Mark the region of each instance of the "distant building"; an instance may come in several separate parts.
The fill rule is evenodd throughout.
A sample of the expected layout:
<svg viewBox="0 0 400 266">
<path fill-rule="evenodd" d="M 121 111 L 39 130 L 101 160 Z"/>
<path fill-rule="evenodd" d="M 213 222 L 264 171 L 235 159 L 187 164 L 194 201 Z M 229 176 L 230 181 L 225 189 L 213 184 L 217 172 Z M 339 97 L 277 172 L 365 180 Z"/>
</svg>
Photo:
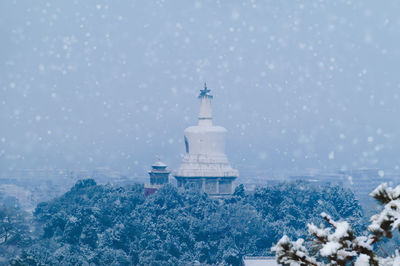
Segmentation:
<svg viewBox="0 0 400 266">
<path fill-rule="evenodd" d="M 212 117 L 211 100 L 213 97 L 205 84 L 204 90 L 200 90 L 199 100 L 200 98 L 200 110 L 198 118 L 198 125 L 189 127 L 185 129 L 184 134 L 186 153 L 180 167 L 174 174 L 178 187 L 183 187 L 187 185 L 193 185 L 205 192 L 211 195 L 218 196 L 228 195 L 233 193 L 233 182 L 239 175 L 238 170 L 232 168 L 224 152 L 225 144 L 226 129 L 220 126 L 214 126 L 212 123 Z"/>
<path fill-rule="evenodd" d="M 156 192 L 157 190 L 158 189 L 164 185 L 169 183 L 169 176 L 170 172 L 167 168 L 167 165 L 160 161 L 160 159 L 156 159 L 158 160 L 152 165 L 152 169 L 148 172 L 150 177 L 150 183 L 145 185 L 145 195 L 147 196 L 152 194 Z"/>
<path fill-rule="evenodd" d="M 242 266 L 277 266 L 279 265 L 276 260 L 275 257 L 263 256 L 258 257 L 254 257 L 244 256 L 242 262 Z"/>
<path fill-rule="evenodd" d="M 128 183 L 129 181 L 127 177 L 118 172 L 107 167 L 101 167 L 94 170 L 93 171 L 91 175 L 91 178 L 95 179 L 96 183 L 101 184 L 111 183 L 112 184 L 119 184 Z M 80 179 L 85 178 L 83 175 Z M 88 175 L 87 174 L 86 179 Z"/>
</svg>

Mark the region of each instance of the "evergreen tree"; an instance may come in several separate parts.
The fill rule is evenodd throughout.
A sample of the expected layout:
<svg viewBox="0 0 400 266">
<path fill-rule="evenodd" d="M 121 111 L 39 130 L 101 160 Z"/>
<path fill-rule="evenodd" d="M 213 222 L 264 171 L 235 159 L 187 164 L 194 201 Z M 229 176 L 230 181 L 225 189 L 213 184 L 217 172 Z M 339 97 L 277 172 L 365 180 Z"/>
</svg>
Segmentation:
<svg viewBox="0 0 400 266">
<path fill-rule="evenodd" d="M 150 196 L 144 197 L 143 186 L 139 185 L 120 187 L 108 185 L 97 185 L 92 179 L 79 181 L 66 193 L 60 197 L 38 205 L 34 213 L 35 220 L 42 233 L 35 243 L 11 262 L 15 265 L 181 265 L 194 263 L 207 264 L 240 265 L 243 255 L 271 255 L 270 249 L 278 234 L 289 233 L 294 236 L 307 234 L 304 230 L 297 230 L 309 222 L 314 221 L 315 210 L 321 204 L 328 206 L 340 217 L 353 219 L 358 222 L 361 218 L 360 209 L 358 205 L 349 212 L 344 212 L 343 208 L 336 208 L 334 200 L 354 201 L 350 194 L 339 188 L 325 191 L 335 195 L 329 196 L 323 194 L 306 182 L 286 183 L 272 187 L 258 188 L 254 193 L 245 191 L 243 186 L 238 186 L 232 196 L 224 199 L 215 199 L 195 189 L 180 190 L 170 185 L 166 185 Z M 288 215 L 283 215 L 282 210 L 286 211 Z"/>
<path fill-rule="evenodd" d="M 312 223 L 307 225 L 310 234 L 314 236 L 314 247 L 316 251 L 312 254 L 303 244 L 305 240 L 301 239 L 294 242 L 289 239 L 285 234 L 273 248 L 276 253 L 277 261 L 282 264 L 287 265 L 326 265 L 326 261 L 330 265 L 347 265 L 350 263 L 357 265 L 400 265 L 400 257 L 398 250 L 391 256 L 385 258 L 379 257 L 373 249 L 373 245 L 385 237 L 392 238 L 393 231 L 400 231 L 400 185 L 393 189 L 384 183 L 376 188 L 370 195 L 378 201 L 383 207 L 381 212 L 371 217 L 371 223 L 368 227 L 368 235 L 356 236 L 355 232 L 347 221 L 336 221 L 329 215 L 323 212 L 321 215 L 330 227 L 325 228 L 324 226 L 318 227 Z"/>
<path fill-rule="evenodd" d="M 27 218 L 27 213 L 22 210 L 19 204 L 17 199 L 0 194 L 0 265 L 7 263 L 9 259 L 19 253 L 20 249 L 28 246 L 31 240 L 31 235 L 29 231 L 29 222 Z"/>
</svg>

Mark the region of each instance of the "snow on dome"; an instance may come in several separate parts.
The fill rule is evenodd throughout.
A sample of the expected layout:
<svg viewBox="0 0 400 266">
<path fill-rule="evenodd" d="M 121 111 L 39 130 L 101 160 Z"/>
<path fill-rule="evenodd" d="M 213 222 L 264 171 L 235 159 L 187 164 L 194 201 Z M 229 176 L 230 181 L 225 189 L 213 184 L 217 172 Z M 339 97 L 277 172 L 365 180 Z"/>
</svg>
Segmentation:
<svg viewBox="0 0 400 266">
<path fill-rule="evenodd" d="M 165 168 L 168 166 L 162 162 L 161 161 L 158 157 L 157 161 L 152 164 L 152 167 L 155 168 Z"/>
</svg>

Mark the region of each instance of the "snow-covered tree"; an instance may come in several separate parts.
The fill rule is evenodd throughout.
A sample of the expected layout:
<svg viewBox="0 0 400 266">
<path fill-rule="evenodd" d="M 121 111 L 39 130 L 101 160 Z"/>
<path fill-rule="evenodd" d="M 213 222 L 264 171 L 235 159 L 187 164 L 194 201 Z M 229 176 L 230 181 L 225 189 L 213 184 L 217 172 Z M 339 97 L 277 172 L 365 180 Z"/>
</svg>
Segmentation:
<svg viewBox="0 0 400 266">
<path fill-rule="evenodd" d="M 358 266 L 365 265 L 400 265 L 400 257 L 397 250 L 394 255 L 383 258 L 378 256 L 373 247 L 376 243 L 384 237 L 391 238 L 393 232 L 400 229 L 400 185 L 393 189 L 385 183 L 377 187 L 370 195 L 384 206 L 381 212 L 371 217 L 371 223 L 368 227 L 368 233 L 360 236 L 356 236 L 354 231 L 348 222 L 344 221 L 336 221 L 330 216 L 323 212 L 321 215 L 330 227 L 325 227 L 322 225 L 319 227 L 312 223 L 308 225 L 308 231 L 314 238 L 314 252 L 310 253 L 304 244 L 303 238 L 292 242 L 285 234 L 272 249 L 276 254 L 277 261 L 282 264 L 287 265 L 347 265 L 351 262 Z"/>
<path fill-rule="evenodd" d="M 307 221 L 319 224 L 324 220 L 313 217 L 319 213 L 318 204 L 322 204 L 330 211 L 333 218 L 343 217 L 360 225 L 361 215 L 361 207 L 356 204 L 349 210 L 344 207 L 356 202 L 352 193 L 333 186 L 316 187 L 304 182 L 284 183 L 271 187 L 259 188 L 254 192 L 246 191 L 243 186 L 238 186 L 232 196 L 221 200 L 216 200 L 197 190 L 180 190 L 173 186 L 166 185 L 150 196 L 144 197 L 143 186 L 137 185 L 123 187 L 108 185 L 97 185 L 92 179 L 79 181 L 66 193 L 58 198 L 39 204 L 34 213 L 34 220 L 40 234 L 29 247 L 11 261 L 11 265 L 125 265 L 185 265 L 194 263 L 213 265 L 240 265 L 243 255 L 255 256 L 270 255 L 272 243 L 278 241 L 277 235 L 282 235 L 284 231 L 291 237 L 301 237 L 308 233 L 304 229 Z M 282 216 L 282 210 L 290 212 L 290 217 Z"/>
<path fill-rule="evenodd" d="M 19 253 L 20 253 L 20 249 L 29 246 L 31 238 L 31 234 L 29 231 L 29 223 L 27 218 L 27 214 L 21 208 L 17 199 L 12 197 L 9 197 L 1 193 L 0 194 L 0 265 L 1 265 L 14 256 Z"/>
</svg>

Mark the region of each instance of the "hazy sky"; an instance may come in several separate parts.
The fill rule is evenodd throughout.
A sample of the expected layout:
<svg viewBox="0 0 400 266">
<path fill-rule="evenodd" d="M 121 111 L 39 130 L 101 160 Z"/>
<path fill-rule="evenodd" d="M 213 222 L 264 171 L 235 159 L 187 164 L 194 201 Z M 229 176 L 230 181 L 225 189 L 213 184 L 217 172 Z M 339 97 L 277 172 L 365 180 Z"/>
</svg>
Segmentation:
<svg viewBox="0 0 400 266">
<path fill-rule="evenodd" d="M 178 167 L 184 150 L 183 129 L 197 122 L 198 104 L 197 95 L 205 80 L 213 94 L 214 123 L 228 128 L 227 154 L 233 165 L 245 174 L 254 170 L 269 173 L 292 171 L 303 172 L 310 168 L 328 170 L 343 168 L 351 169 L 364 167 L 396 170 L 400 164 L 400 1 L 390 1 L 183 1 L 30 1 L 9 0 L 0 2 L 0 170 L 49 167 L 92 170 L 98 167 L 108 167 L 124 173 L 144 175 L 158 154 L 173 170 Z"/>
</svg>

